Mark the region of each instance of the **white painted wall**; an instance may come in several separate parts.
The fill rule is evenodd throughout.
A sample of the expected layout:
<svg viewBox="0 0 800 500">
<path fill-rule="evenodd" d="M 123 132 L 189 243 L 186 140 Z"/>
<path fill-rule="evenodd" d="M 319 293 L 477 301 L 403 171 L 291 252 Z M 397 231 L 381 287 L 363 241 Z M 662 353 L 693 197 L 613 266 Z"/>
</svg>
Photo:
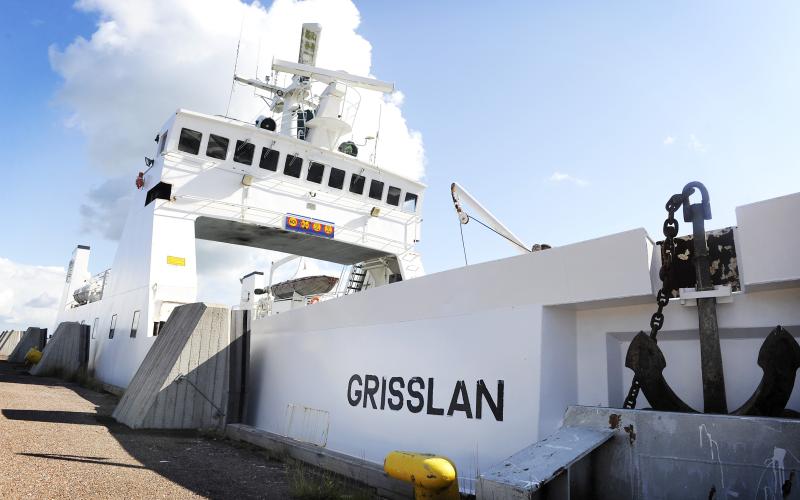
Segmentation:
<svg viewBox="0 0 800 500">
<path fill-rule="evenodd" d="M 458 468 L 467 475 L 492 464 L 503 454 L 537 438 L 537 419 L 541 401 L 540 389 L 549 384 L 561 384 L 560 380 L 544 378 L 537 368 L 541 362 L 541 333 L 531 326 L 541 322 L 541 306 L 517 306 L 447 317 L 311 331 L 266 330 L 270 318 L 252 323 L 259 333 L 251 338 L 251 393 L 255 397 L 247 403 L 253 411 L 248 423 L 285 436 L 290 425 L 288 410 L 297 405 L 327 412 L 329 420 L 327 443 L 328 448 L 380 463 L 390 450 L 403 449 L 444 453 L 456 461 Z M 434 405 L 447 410 L 457 381 L 465 381 L 471 405 L 475 409 L 477 380 L 484 380 L 492 395 L 497 395 L 497 380 L 504 380 L 504 403 L 503 421 L 497 421 L 485 403 L 481 419 L 467 418 L 465 412 L 455 412 L 452 416 L 410 412 L 407 407 L 401 410 L 373 409 L 371 405 L 354 407 L 348 401 L 348 381 L 353 374 L 369 374 L 388 379 L 392 377 L 434 379 Z M 316 421 L 305 424 L 312 428 L 317 427 Z M 293 316 L 294 310 L 279 316 Z M 294 436 L 303 434 L 295 428 Z"/>
<path fill-rule="evenodd" d="M 790 195 L 737 207 L 736 212 L 738 229 L 737 252 L 744 286 L 754 288 L 782 286 L 800 286 L 800 262 L 796 249 L 800 247 L 800 193 Z"/>
<path fill-rule="evenodd" d="M 158 212 L 158 207 L 167 202 L 159 199 L 145 207 L 144 203 L 147 190 L 155 184 L 151 181 L 141 190 L 137 191 L 132 201 L 102 300 L 81 306 L 60 311 L 54 326 L 65 321 L 83 322 L 93 328 L 95 318 L 99 318 L 97 329 L 92 332 L 90 347 L 90 369 L 94 370 L 94 376 L 103 382 L 125 388 L 129 383 L 155 339 L 152 335 L 154 321 L 167 319 L 159 317 L 162 303 L 190 303 L 196 301 L 197 289 L 194 225 L 192 220 L 177 219 Z M 167 264 L 167 255 L 185 258 L 185 266 L 176 266 Z M 136 338 L 130 338 L 133 317 L 136 310 L 140 315 Z M 116 318 L 114 338 L 109 338 L 109 332 L 114 314 Z"/>
</svg>

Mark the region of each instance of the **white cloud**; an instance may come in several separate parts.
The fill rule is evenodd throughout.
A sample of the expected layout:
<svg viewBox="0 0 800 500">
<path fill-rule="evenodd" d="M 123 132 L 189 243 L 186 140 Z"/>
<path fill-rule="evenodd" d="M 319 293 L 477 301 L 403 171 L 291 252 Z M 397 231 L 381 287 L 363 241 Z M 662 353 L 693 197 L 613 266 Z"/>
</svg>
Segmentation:
<svg viewBox="0 0 800 500">
<path fill-rule="evenodd" d="M 675 138 L 671 136 L 668 136 L 664 138 L 663 143 L 665 145 L 672 145 L 674 144 L 676 139 Z"/>
<path fill-rule="evenodd" d="M 5 258 L 0 257 L 0 314 L 0 330 L 15 329 L 24 329 L 30 326 L 37 326 L 51 329 L 56 315 L 57 303 L 63 288 L 65 277 L 65 270 L 61 267 L 34 266 L 17 263 Z"/>
<path fill-rule="evenodd" d="M 401 91 L 398 90 L 389 95 L 389 102 L 390 102 L 396 106 L 401 107 L 405 99 L 405 94 Z"/>
<path fill-rule="evenodd" d="M 572 175 L 556 171 L 547 179 L 553 182 L 568 182 L 583 187 L 588 185 L 590 183 L 584 179 L 573 176 Z"/>
<path fill-rule="evenodd" d="M 694 134 L 689 134 L 689 140 L 688 145 L 690 149 L 703 153 L 707 151 L 707 146 L 699 141 Z"/>
<path fill-rule="evenodd" d="M 110 240 L 119 240 L 134 192 L 134 177 L 130 175 L 110 178 L 92 189 L 87 193 L 85 202 L 81 204 L 80 209 L 82 231 L 89 234 L 98 234 Z"/>
<path fill-rule="evenodd" d="M 319 22 L 323 28 L 316 65 L 359 75 L 370 75 L 372 45 L 355 31 L 360 23 L 359 12 L 350 0 L 277 0 L 268 8 L 235 0 L 139 0 L 132 2 L 117 0 L 78 0 L 77 9 L 100 16 L 97 28 L 90 38 L 78 37 L 65 48 L 50 47 L 51 66 L 64 79 L 57 100 L 67 108 L 66 125 L 78 127 L 86 136 L 91 161 L 105 173 L 136 172 L 145 156 L 152 156 L 155 145 L 152 139 L 160 127 L 178 107 L 210 114 L 224 114 L 227 108 L 238 40 L 241 32 L 237 73 L 247 77 L 263 77 L 269 73 L 272 57 L 296 61 L 302 22 Z M 355 142 L 362 143 L 365 136 L 375 134 L 379 106 L 383 106 L 377 156 L 382 167 L 418 178 L 424 175 L 424 153 L 420 134 L 409 129 L 401 113 L 402 93 L 398 92 L 384 100 L 378 92 L 360 91 L 362 97 L 359 116 L 353 132 Z M 234 86 L 229 115 L 251 122 L 266 108 L 250 87 Z M 361 150 L 361 159 L 369 159 L 373 152 L 372 146 Z M 403 78 L 399 75 L 379 75 L 382 79 Z"/>
<path fill-rule="evenodd" d="M 35 308 L 50 308 L 54 307 L 58 305 L 58 298 L 47 293 L 48 292 L 43 292 L 43 293 L 25 303 L 25 306 Z"/>
</svg>

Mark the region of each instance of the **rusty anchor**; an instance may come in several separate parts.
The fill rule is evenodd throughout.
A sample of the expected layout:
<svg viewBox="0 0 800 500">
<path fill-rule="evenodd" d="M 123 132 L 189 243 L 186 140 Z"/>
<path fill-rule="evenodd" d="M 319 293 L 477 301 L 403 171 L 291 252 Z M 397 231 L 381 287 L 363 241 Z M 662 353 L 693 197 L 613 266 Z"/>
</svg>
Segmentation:
<svg viewBox="0 0 800 500">
<path fill-rule="evenodd" d="M 795 413 L 785 408 L 793 389 L 796 371 L 800 368 L 800 345 L 782 326 L 777 326 L 766 338 L 759 351 L 758 364 L 764 372 L 760 383 L 749 400 L 731 414 L 758 416 L 789 416 Z M 672 390 L 663 375 L 666 360 L 656 341 L 657 327 L 648 335 L 640 331 L 630 344 L 624 365 L 634 372 L 634 381 L 625 404 L 625 408 L 633 408 L 638 390 L 642 390 L 653 409 L 663 411 L 696 412 Z M 697 298 L 703 386 L 704 413 L 727 413 L 727 408 L 715 298 Z M 708 254 L 705 237 L 704 221 L 711 219 L 710 200 L 705 186 L 698 182 L 691 182 L 685 186 L 680 195 L 673 196 L 667 206 L 671 216 L 676 207 L 671 202 L 680 196 L 685 222 L 693 223 L 694 261 L 696 277 L 696 291 L 714 290 L 709 269 Z M 669 273 L 669 259 L 673 256 L 667 251 L 667 260 L 660 276 L 665 283 L 664 289 L 668 289 Z M 671 237 L 677 234 L 677 224 L 673 219 L 672 224 L 675 228 L 665 232 L 669 246 L 673 248 Z M 664 306 L 663 291 L 659 293 L 659 328 L 663 323 L 663 317 L 660 313 Z M 696 189 L 701 193 L 701 203 L 690 204 L 689 199 Z"/>
<path fill-rule="evenodd" d="M 793 390 L 796 372 L 800 366 L 800 344 L 785 330 L 779 324 L 766 338 L 760 349 L 758 357 L 758 364 L 764 372 L 762 379 L 753 396 L 732 414 L 739 415 L 764 416 L 778 417 L 783 416 L 795 416 L 792 411 L 785 408 Z"/>
</svg>

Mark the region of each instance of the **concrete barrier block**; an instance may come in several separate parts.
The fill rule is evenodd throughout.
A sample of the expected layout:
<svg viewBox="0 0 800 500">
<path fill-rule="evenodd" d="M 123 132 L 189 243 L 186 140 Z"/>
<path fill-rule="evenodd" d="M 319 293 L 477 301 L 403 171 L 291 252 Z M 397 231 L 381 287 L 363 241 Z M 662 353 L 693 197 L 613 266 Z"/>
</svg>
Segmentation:
<svg viewBox="0 0 800 500">
<path fill-rule="evenodd" d="M 113 414 L 117 421 L 133 428 L 188 429 L 204 429 L 217 428 L 223 425 L 227 406 L 230 333 L 230 309 L 223 307 L 207 306 L 201 302 L 177 307 L 171 314 L 125 392 Z"/>
<path fill-rule="evenodd" d="M 19 330 L 9 330 L 3 332 L 0 335 L 0 356 L 10 356 L 22 338 L 23 332 Z"/>
<path fill-rule="evenodd" d="M 23 363 L 25 360 L 25 356 L 32 346 L 41 350 L 45 347 L 47 329 L 32 327 L 28 327 L 20 340 L 9 356 L 7 361 L 17 363 Z"/>
<path fill-rule="evenodd" d="M 30 374 L 37 376 L 52 376 L 71 377 L 86 367 L 87 356 L 88 352 L 89 327 L 75 322 L 64 322 L 59 324 L 55 332 L 45 347 L 40 361 L 30 369 Z"/>
</svg>

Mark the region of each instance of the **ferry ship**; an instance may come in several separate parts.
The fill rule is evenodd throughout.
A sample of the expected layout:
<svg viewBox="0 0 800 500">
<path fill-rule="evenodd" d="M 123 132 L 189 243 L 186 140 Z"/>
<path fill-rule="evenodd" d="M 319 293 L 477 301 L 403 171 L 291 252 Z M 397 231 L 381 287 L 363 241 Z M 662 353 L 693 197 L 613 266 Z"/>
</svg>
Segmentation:
<svg viewBox="0 0 800 500">
<path fill-rule="evenodd" d="M 733 436 L 759 416 L 789 427 L 761 444 L 800 456 L 798 427 L 785 422 L 800 405 L 800 392 L 794 387 L 800 356 L 794 336 L 800 334 L 800 262 L 791 250 L 800 246 L 796 217 L 800 210 L 800 193 L 738 207 L 736 226 L 706 233 L 703 222 L 710 220 L 710 194 L 702 185 L 679 180 L 658 204 L 668 201 L 664 236 L 653 237 L 640 228 L 554 248 L 526 245 L 456 184 L 452 192 L 461 224 L 480 219 L 522 250 L 517 256 L 426 275 L 418 251 L 426 185 L 381 167 L 359 142 L 379 142 L 379 136 L 355 139 L 352 134 L 362 92 L 392 92 L 392 83 L 315 66 L 321 27 L 307 23 L 302 29 L 298 62 L 274 60 L 272 71 L 292 78 L 287 87 L 276 80 L 234 76 L 239 84 L 251 86 L 270 106 L 271 114 L 252 123 L 180 109 L 156 132 L 154 157 L 130 185 L 135 194 L 111 269 L 93 277 L 89 273 L 89 246 L 75 247 L 55 324 L 74 322 L 89 326 L 88 368 L 101 383 L 128 389 L 177 308 L 197 302 L 196 240 L 203 239 L 282 252 L 287 258 L 239 278 L 243 290 L 231 323 L 248 337 L 242 365 L 247 386 L 238 424 L 376 465 L 392 450 L 415 450 L 445 455 L 457 466 L 460 490 L 488 498 L 518 498 L 499 491 L 501 482 L 526 499 L 544 483 L 553 484 L 569 470 L 574 492 L 582 474 L 572 466 L 598 446 L 554 469 L 552 476 L 504 483 L 497 467 L 521 476 L 534 474 L 509 458 L 529 446 L 540 446 L 527 460 L 541 460 L 542 440 L 602 412 L 617 416 L 603 425 L 622 434 L 626 418 L 659 419 L 650 438 L 672 436 L 682 420 L 673 413 L 637 412 L 640 408 L 693 413 L 710 434 L 725 427 L 704 412 L 727 416 L 725 431 L 736 449 L 756 450 Z M 720 459 L 719 448 L 707 458 L 710 440 L 694 424 L 691 443 L 667 458 L 649 450 L 607 484 L 632 484 L 631 497 L 668 499 L 678 486 L 669 484 L 664 463 L 696 464 L 683 486 L 703 483 L 727 466 L 739 469 L 712 487 L 720 499 L 763 491 L 763 458 L 755 450 L 737 466 Z M 300 258 L 312 258 L 343 265 L 340 277 L 320 276 L 274 283 L 275 268 Z M 678 236 L 678 220 L 694 229 L 689 237 Z M 592 480 L 598 498 L 604 490 L 600 480 Z M 789 454 L 780 471 L 789 479 Z M 706 458 L 692 462 L 695 451 Z M 649 437 L 639 430 L 639 443 Z"/>
</svg>

